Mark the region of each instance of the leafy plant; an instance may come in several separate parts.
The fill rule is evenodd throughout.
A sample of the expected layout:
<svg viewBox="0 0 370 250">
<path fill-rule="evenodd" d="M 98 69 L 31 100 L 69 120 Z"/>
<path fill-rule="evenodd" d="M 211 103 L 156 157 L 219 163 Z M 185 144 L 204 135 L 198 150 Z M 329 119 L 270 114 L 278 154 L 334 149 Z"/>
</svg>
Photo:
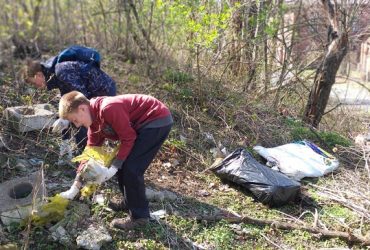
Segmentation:
<svg viewBox="0 0 370 250">
<path fill-rule="evenodd" d="M 327 146 L 332 147 L 330 148 L 337 146 L 335 145 L 339 145 L 347 147 L 351 145 L 351 144 L 350 140 L 346 138 L 335 132 L 317 131 L 313 131 L 308 127 L 305 126 L 302 121 L 291 119 L 287 119 L 286 118 L 285 123 L 291 128 L 290 133 L 293 140 L 302 140 L 304 139 L 319 143 L 320 144 L 322 140 Z"/>
</svg>

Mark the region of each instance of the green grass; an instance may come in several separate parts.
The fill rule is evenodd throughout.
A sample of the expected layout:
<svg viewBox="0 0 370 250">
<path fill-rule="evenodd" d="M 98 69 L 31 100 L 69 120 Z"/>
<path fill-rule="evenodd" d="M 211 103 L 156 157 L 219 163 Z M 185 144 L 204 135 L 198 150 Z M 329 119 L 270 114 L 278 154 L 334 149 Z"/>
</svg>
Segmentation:
<svg viewBox="0 0 370 250">
<path fill-rule="evenodd" d="M 192 82 L 194 81 L 194 78 L 189 74 L 188 73 L 173 69 L 169 68 L 163 73 L 163 77 L 165 81 L 175 84 L 182 84 Z"/>
<path fill-rule="evenodd" d="M 327 145 L 321 145 L 324 146 L 328 146 L 332 148 L 339 145 L 346 147 L 351 146 L 351 141 L 343 136 L 336 132 L 316 131 L 313 132 L 310 128 L 305 126 L 301 121 L 288 118 L 284 121 L 290 129 L 290 133 L 293 140 L 297 141 L 298 140 L 304 140 L 304 139 L 319 143 L 323 142 Z"/>
</svg>

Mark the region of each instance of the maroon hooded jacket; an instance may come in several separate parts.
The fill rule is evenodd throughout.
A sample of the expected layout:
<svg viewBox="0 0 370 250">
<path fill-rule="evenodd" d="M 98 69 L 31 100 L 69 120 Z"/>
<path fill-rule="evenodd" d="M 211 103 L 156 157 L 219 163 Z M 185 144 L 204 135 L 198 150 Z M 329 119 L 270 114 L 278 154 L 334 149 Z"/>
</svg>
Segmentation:
<svg viewBox="0 0 370 250">
<path fill-rule="evenodd" d="M 105 138 L 120 141 L 120 147 L 116 159 L 124 161 L 131 151 L 136 139 L 138 130 L 145 128 L 156 128 L 166 126 L 172 124 L 173 122 L 171 114 L 168 108 L 158 100 L 151 96 L 138 94 L 128 94 L 111 97 L 98 97 L 90 99 L 90 110 L 93 122 L 88 131 L 88 137 L 87 146 L 101 146 Z"/>
</svg>

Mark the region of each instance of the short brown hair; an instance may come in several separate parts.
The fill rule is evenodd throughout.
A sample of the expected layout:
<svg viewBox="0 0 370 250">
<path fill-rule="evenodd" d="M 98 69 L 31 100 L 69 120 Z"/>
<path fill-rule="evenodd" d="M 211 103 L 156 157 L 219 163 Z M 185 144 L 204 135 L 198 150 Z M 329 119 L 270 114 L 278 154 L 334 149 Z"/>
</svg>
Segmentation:
<svg viewBox="0 0 370 250">
<path fill-rule="evenodd" d="M 21 72 L 22 78 L 23 80 L 27 82 L 27 79 L 31 78 L 29 77 L 34 77 L 38 72 L 42 72 L 42 67 L 40 61 L 30 59 L 29 57 L 27 60 L 26 58 L 26 64 L 22 69 L 22 74 Z"/>
<path fill-rule="evenodd" d="M 66 119 L 68 115 L 76 111 L 80 105 L 85 104 L 89 105 L 89 100 L 81 93 L 77 91 L 72 91 L 62 96 L 59 103 L 59 117 L 63 119 Z"/>
</svg>

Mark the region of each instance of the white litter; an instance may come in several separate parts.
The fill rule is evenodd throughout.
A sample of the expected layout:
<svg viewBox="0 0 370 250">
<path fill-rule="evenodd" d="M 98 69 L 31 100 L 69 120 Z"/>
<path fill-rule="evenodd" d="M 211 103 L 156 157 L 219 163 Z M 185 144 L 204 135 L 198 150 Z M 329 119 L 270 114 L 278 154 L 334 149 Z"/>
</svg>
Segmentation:
<svg viewBox="0 0 370 250">
<path fill-rule="evenodd" d="M 339 162 L 336 158 L 311 142 L 305 140 L 294 143 L 291 143 L 272 148 L 267 148 L 260 146 L 255 146 L 253 149 L 258 152 L 261 156 L 267 160 L 266 165 L 285 174 L 295 180 L 299 181 L 305 177 L 319 177 L 331 172 L 338 168 Z"/>
</svg>

